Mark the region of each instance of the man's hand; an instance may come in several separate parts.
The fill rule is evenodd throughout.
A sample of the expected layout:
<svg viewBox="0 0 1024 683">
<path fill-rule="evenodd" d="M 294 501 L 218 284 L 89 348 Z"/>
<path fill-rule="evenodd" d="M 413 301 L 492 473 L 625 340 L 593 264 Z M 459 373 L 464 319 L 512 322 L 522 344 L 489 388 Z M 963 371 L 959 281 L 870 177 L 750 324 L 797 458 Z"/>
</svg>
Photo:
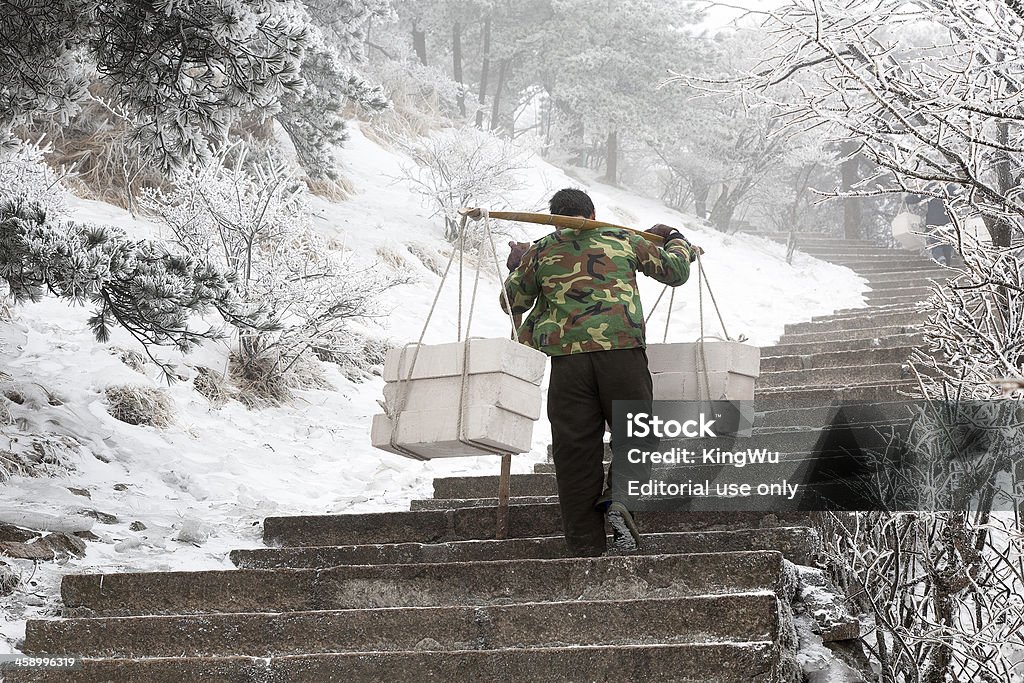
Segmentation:
<svg viewBox="0 0 1024 683">
<path fill-rule="evenodd" d="M 647 232 L 658 236 L 667 242 L 670 239 L 680 239 L 691 249 L 691 262 L 695 261 L 697 256 L 705 253 L 701 247 L 691 244 L 677 229 L 667 225 L 662 224 L 658 224 L 647 230 Z"/>
<path fill-rule="evenodd" d="M 510 241 L 508 244 L 511 250 L 506 263 L 509 270 L 512 271 L 519 267 L 525 254 L 532 245 L 529 243 Z"/>
<path fill-rule="evenodd" d="M 674 234 L 680 234 L 677 229 L 667 225 L 661 224 L 657 224 L 645 232 L 656 235 L 665 240 Z"/>
</svg>

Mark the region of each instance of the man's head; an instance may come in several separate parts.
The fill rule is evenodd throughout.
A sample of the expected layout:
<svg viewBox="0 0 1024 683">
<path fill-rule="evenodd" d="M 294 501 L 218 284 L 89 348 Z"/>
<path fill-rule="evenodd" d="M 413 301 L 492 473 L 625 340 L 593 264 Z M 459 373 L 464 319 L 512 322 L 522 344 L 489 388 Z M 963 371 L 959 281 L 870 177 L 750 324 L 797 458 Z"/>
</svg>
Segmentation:
<svg viewBox="0 0 1024 683">
<path fill-rule="evenodd" d="M 592 220 L 595 216 L 595 208 L 592 200 L 586 193 L 577 189 L 567 188 L 558 191 L 550 200 L 550 214 L 556 215 L 587 218 Z"/>
</svg>

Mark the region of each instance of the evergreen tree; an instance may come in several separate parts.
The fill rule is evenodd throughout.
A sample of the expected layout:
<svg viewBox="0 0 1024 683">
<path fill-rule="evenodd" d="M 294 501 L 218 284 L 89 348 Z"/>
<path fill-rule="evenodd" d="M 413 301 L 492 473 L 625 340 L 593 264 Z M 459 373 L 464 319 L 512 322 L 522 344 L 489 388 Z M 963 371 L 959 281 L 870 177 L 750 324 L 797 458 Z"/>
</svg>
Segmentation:
<svg viewBox="0 0 1024 683">
<path fill-rule="evenodd" d="M 234 321 L 240 319 L 234 298 L 233 279 L 222 271 L 191 257 L 171 253 L 157 242 L 129 239 L 117 228 L 53 222 L 39 203 L 16 199 L 0 200 L 0 279 L 6 282 L 15 302 L 35 301 L 48 294 L 77 303 L 91 303 L 96 309 L 88 323 L 99 341 L 108 342 L 112 327 L 119 324 L 148 348 L 153 345 L 171 345 L 186 353 L 202 340 L 219 337 L 214 329 L 194 330 L 189 327 L 190 318 L 215 308 Z"/>
<path fill-rule="evenodd" d="M 135 2 L 129 0 L 0 0 L 0 135 L 10 141 L 13 126 L 42 119 L 68 120 L 88 94 L 87 85 L 99 78 L 132 126 L 134 136 L 165 170 L 179 170 L 191 162 L 210 158 L 214 148 L 226 138 L 230 125 L 245 113 L 269 118 L 280 113 L 287 97 L 293 109 L 300 105 L 305 114 L 320 121 L 318 130 L 293 128 L 300 139 L 298 146 L 315 150 L 336 141 L 338 98 L 352 96 L 371 107 L 383 105 L 380 93 L 340 66 L 340 52 L 329 45 L 301 0 L 210 0 Z M 332 35 L 348 58 L 358 54 L 358 44 L 367 19 L 384 11 L 382 0 L 349 0 L 333 11 Z M 317 165 L 317 154 L 306 154 Z"/>
</svg>

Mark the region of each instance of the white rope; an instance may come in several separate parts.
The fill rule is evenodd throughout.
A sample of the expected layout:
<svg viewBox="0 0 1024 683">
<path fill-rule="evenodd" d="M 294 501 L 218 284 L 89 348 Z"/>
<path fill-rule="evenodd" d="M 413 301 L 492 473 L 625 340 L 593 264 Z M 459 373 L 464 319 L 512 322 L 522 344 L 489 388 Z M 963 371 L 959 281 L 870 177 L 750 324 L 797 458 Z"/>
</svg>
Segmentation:
<svg viewBox="0 0 1024 683">
<path fill-rule="evenodd" d="M 496 252 L 496 245 L 492 231 L 490 227 L 490 218 L 488 210 L 484 209 L 480 209 L 482 217 L 485 222 L 485 231 L 489 239 L 495 270 L 501 289 L 501 297 L 505 304 L 505 310 L 509 318 L 511 330 L 512 339 L 516 339 L 518 331 L 507 290 L 504 284 L 504 280 Z"/>
<path fill-rule="evenodd" d="M 461 384 L 458 411 L 457 435 L 460 442 L 480 450 L 497 455 L 504 455 L 508 453 L 469 438 L 467 433 L 468 423 L 467 416 L 469 381 L 471 358 L 471 339 L 470 335 L 481 274 L 480 262 L 478 258 L 466 323 L 464 339 L 462 323 L 463 317 L 465 251 L 468 217 L 464 216 L 461 222 L 457 249 L 459 256 L 457 323 L 457 342 L 462 344 Z M 435 312 L 455 259 L 456 250 L 454 247 L 447 263 L 417 342 L 408 344 L 403 347 L 399 360 L 398 394 L 393 405 L 385 406 L 385 411 L 392 423 L 390 446 L 399 452 L 412 458 L 425 461 L 430 459 L 397 442 L 401 417 L 408 402 L 409 393 L 417 361 L 427 330 Z M 484 211 L 484 230 L 492 249 L 494 264 L 514 335 L 516 331 L 509 301 L 496 253 L 496 248 L 488 214 Z M 402 373 L 400 369 L 405 368 L 409 347 L 415 347 L 407 372 Z"/>
<path fill-rule="evenodd" d="M 704 323 L 703 292 L 704 286 L 703 269 L 700 263 L 700 257 L 698 253 L 697 257 L 698 269 L 698 302 L 699 324 L 699 336 L 695 348 L 695 366 L 697 370 L 698 378 L 703 378 L 706 399 L 710 408 L 711 396 L 710 381 L 708 375 L 708 366 L 704 341 L 705 336 Z M 698 383 L 698 402 L 700 402 L 700 386 Z"/>
<path fill-rule="evenodd" d="M 732 340 L 727 331 L 721 311 L 713 292 L 707 279 L 706 272 L 703 268 L 700 254 L 696 253 L 696 259 L 698 274 L 698 287 L 706 287 L 713 304 L 716 314 L 723 332 L 723 338 L 714 337 L 725 341 Z M 662 343 L 666 343 L 671 319 L 674 309 L 675 288 L 665 285 L 645 318 L 645 324 L 649 325 L 666 292 L 671 290 Z"/>
<path fill-rule="evenodd" d="M 700 253 L 698 252 L 696 256 L 696 260 L 698 268 L 699 283 L 702 282 L 707 289 L 723 332 L 724 341 L 728 341 L 732 340 L 727 331 L 721 311 L 706 275 L 706 271 L 704 270 Z"/>
<path fill-rule="evenodd" d="M 465 250 L 465 235 L 468 222 L 465 216 L 460 224 L 459 241 L 459 262 L 458 285 L 457 329 L 457 341 L 462 341 L 462 325 L 463 287 L 464 256 Z"/>
<path fill-rule="evenodd" d="M 645 319 L 645 324 L 649 325 L 653 317 L 653 316 L 666 292 L 671 289 L 668 285 L 664 285 L 655 302 L 649 311 L 647 316 Z"/>
<path fill-rule="evenodd" d="M 419 337 L 415 345 L 415 349 L 406 377 L 402 377 L 401 370 L 404 365 L 408 349 L 411 344 L 407 344 L 402 350 L 399 361 L 398 396 L 394 405 L 385 411 L 392 423 L 390 446 L 399 452 L 418 460 L 430 459 L 403 446 L 396 441 L 399 430 L 400 419 L 408 400 L 409 382 L 412 378 L 420 350 L 428 328 L 434 314 L 446 281 L 454 261 L 455 253 L 454 248 L 450 255 Z M 463 230 L 467 220 L 463 219 Z"/>
<path fill-rule="evenodd" d="M 674 302 L 676 291 L 673 287 L 670 295 L 668 313 L 666 317 L 662 343 L 667 343 L 671 319 L 674 308 Z"/>
<path fill-rule="evenodd" d="M 505 455 L 507 452 L 469 438 L 467 431 L 468 427 L 466 412 L 468 408 L 468 397 L 472 339 L 470 333 L 481 274 L 480 261 L 478 256 L 467 320 L 466 333 L 466 338 L 463 344 L 462 371 L 458 415 L 457 432 L 460 443 L 497 455 Z M 484 212 L 484 232 L 491 237 L 490 241 L 493 247 L 493 238 L 491 234 L 489 216 Z M 504 285 L 499 265 L 496 270 L 499 278 L 499 284 L 504 292 Z M 504 296 L 507 302 L 507 292 Z"/>
</svg>

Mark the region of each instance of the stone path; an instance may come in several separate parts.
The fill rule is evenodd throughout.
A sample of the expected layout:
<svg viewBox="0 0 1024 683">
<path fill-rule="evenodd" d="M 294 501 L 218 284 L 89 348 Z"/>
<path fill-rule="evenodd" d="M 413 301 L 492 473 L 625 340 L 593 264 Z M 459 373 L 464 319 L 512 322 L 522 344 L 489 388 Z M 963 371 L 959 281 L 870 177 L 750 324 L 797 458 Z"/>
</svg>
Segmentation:
<svg viewBox="0 0 1024 683">
<path fill-rule="evenodd" d="M 434 480 L 434 499 L 413 502 L 411 511 L 268 519 L 264 523 L 265 548 L 235 551 L 231 556 L 238 570 L 177 573 L 137 573 L 67 576 L 62 585 L 65 619 L 29 622 L 24 650 L 33 655 L 76 655 L 87 660 L 77 673 L 17 673 L 9 681 L 40 681 L 180 683 L 374 681 L 697 681 L 787 683 L 799 681 L 792 609 L 799 578 L 794 565 L 814 563 L 817 539 L 806 513 L 649 513 L 640 519 L 646 537 L 639 555 L 583 559 L 565 558 L 551 464 L 539 464 L 535 473 L 511 477 L 510 540 L 494 540 L 496 477 L 453 477 Z M 835 396 L 887 401 L 908 381 L 902 365 L 920 338 L 915 304 L 926 295 L 930 278 L 945 278 L 948 273 L 926 259 L 860 242 L 806 237 L 799 241 L 801 250 L 854 269 L 870 281 L 869 306 L 787 326 L 777 345 L 763 349 L 758 408 L 800 398 L 825 407 Z M 760 438 L 792 454 L 822 411 L 789 408 L 759 413 L 757 428 Z"/>
</svg>

